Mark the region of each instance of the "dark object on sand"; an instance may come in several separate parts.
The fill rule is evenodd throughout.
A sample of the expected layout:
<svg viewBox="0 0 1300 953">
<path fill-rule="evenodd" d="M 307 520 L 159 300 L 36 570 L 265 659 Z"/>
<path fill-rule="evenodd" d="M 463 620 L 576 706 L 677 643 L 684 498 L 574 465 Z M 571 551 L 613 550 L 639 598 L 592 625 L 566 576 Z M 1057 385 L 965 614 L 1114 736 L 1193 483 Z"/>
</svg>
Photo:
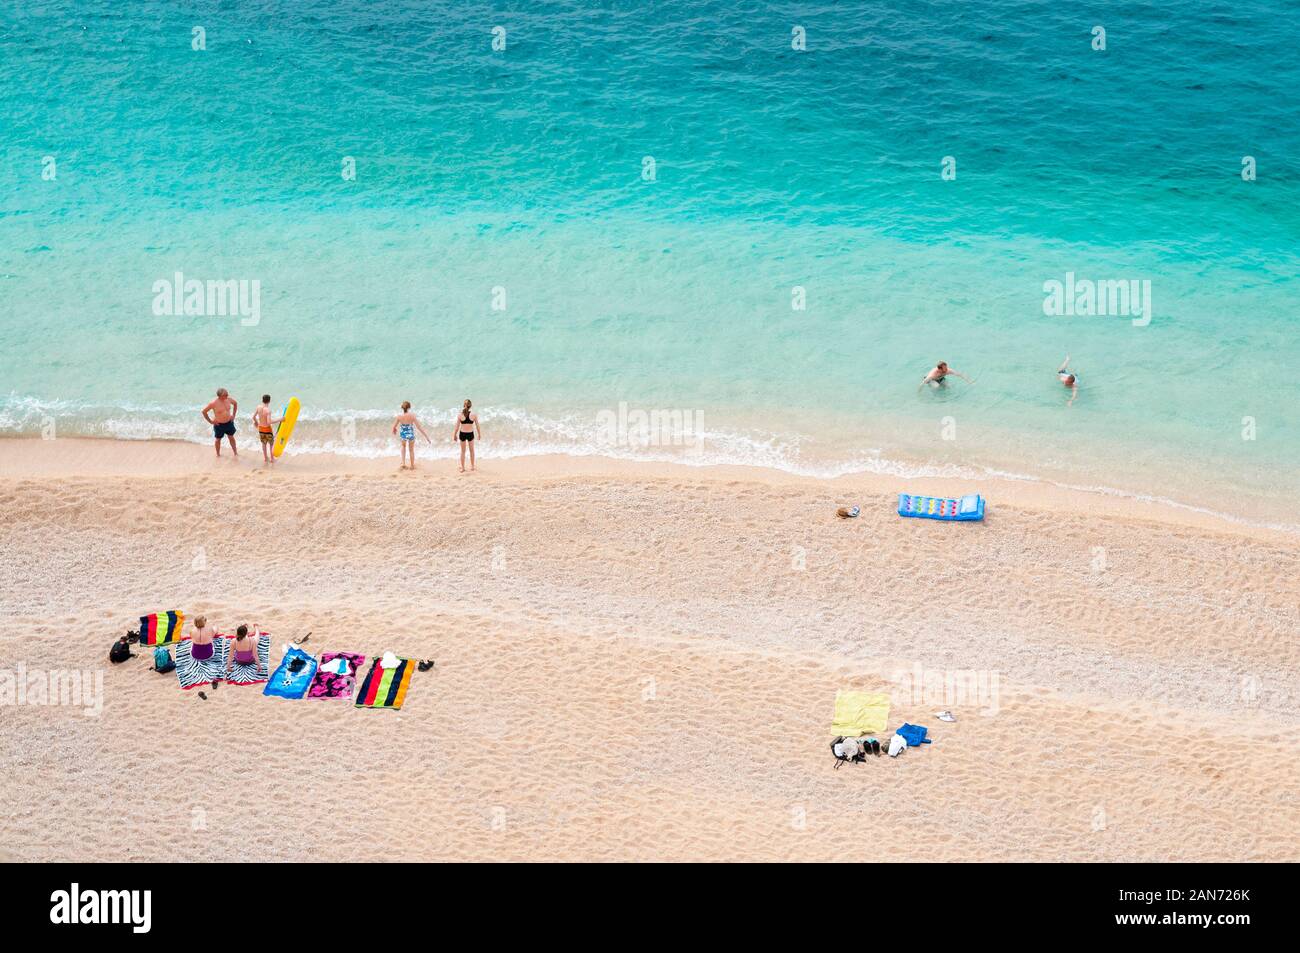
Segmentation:
<svg viewBox="0 0 1300 953">
<path fill-rule="evenodd" d="M 424 672 L 434 667 L 435 663 L 434 660 L 421 660 L 417 666 L 418 671 Z"/>
<path fill-rule="evenodd" d="M 163 674 L 170 673 L 176 669 L 176 664 L 169 650 L 164 647 L 159 647 L 154 649 L 153 656 L 154 663 L 153 670 L 158 673 Z"/>
<path fill-rule="evenodd" d="M 837 736 L 830 744 L 831 751 L 836 760 L 835 768 L 837 769 L 844 763 L 860 763 L 865 761 L 866 753 L 871 748 L 868 740 L 864 738 L 853 739 Z"/>
</svg>

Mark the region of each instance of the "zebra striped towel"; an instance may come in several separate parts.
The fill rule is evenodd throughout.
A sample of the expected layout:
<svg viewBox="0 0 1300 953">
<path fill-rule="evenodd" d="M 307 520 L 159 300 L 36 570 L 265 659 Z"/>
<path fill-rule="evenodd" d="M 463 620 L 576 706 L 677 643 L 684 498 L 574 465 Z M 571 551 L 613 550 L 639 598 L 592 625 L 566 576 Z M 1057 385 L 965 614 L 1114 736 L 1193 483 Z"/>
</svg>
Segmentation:
<svg viewBox="0 0 1300 953">
<path fill-rule="evenodd" d="M 175 670 L 182 688 L 186 690 L 225 677 L 225 661 L 229 643 L 226 638 L 218 636 L 213 641 L 213 653 L 212 658 L 202 661 L 192 659 L 193 642 L 189 640 L 178 643 L 174 650 Z"/>
<path fill-rule="evenodd" d="M 228 683 L 236 685 L 261 684 L 267 682 L 269 675 L 269 653 L 271 641 L 269 634 L 262 633 L 257 641 L 256 664 L 241 664 L 237 662 L 232 665 L 229 673 L 225 677 Z M 235 640 L 231 638 L 227 648 L 228 658 L 233 657 Z"/>
</svg>

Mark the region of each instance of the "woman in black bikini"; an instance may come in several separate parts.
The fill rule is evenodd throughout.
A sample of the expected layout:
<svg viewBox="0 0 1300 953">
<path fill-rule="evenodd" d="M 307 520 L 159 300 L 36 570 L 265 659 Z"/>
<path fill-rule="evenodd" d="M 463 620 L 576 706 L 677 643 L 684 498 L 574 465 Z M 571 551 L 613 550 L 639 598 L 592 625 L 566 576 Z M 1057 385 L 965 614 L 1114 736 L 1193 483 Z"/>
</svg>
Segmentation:
<svg viewBox="0 0 1300 953">
<path fill-rule="evenodd" d="M 476 470 L 475 458 L 474 441 L 476 434 L 481 440 L 481 429 L 479 425 L 477 415 L 471 411 L 472 401 L 466 398 L 461 412 L 457 416 L 456 428 L 453 434 L 453 439 L 460 441 L 460 472 L 465 472 L 465 464 L 466 448 L 468 447 L 471 471 Z"/>
</svg>

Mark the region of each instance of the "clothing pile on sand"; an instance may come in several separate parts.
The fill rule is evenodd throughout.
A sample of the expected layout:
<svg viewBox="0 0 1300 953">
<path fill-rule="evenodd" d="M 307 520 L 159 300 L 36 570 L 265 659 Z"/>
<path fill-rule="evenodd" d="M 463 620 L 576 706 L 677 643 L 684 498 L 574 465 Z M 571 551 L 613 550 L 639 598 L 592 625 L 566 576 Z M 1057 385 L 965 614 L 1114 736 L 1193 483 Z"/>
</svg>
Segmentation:
<svg viewBox="0 0 1300 953">
<path fill-rule="evenodd" d="M 837 761 L 836 768 L 845 763 L 862 763 L 869 755 L 879 757 L 883 751 L 891 757 L 897 757 L 910 747 L 915 748 L 932 743 L 926 727 L 903 722 L 883 743 L 875 735 L 884 735 L 889 718 L 890 698 L 887 694 L 851 691 L 839 691 L 836 696 L 832 732 L 834 736 L 830 746 Z M 941 721 L 950 722 L 957 720 L 948 710 L 936 715 Z"/>
</svg>

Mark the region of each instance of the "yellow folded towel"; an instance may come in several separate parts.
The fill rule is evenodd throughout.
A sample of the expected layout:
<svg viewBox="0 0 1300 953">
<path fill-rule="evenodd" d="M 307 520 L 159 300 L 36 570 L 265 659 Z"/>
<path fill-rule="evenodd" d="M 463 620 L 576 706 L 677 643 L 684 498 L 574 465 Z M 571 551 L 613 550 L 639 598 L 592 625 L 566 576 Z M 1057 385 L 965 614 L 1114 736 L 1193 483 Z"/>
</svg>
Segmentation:
<svg viewBox="0 0 1300 953">
<path fill-rule="evenodd" d="M 887 694 L 849 691 L 837 691 L 831 736 L 855 737 L 863 734 L 884 733 L 890 710 L 890 698 Z"/>
</svg>

